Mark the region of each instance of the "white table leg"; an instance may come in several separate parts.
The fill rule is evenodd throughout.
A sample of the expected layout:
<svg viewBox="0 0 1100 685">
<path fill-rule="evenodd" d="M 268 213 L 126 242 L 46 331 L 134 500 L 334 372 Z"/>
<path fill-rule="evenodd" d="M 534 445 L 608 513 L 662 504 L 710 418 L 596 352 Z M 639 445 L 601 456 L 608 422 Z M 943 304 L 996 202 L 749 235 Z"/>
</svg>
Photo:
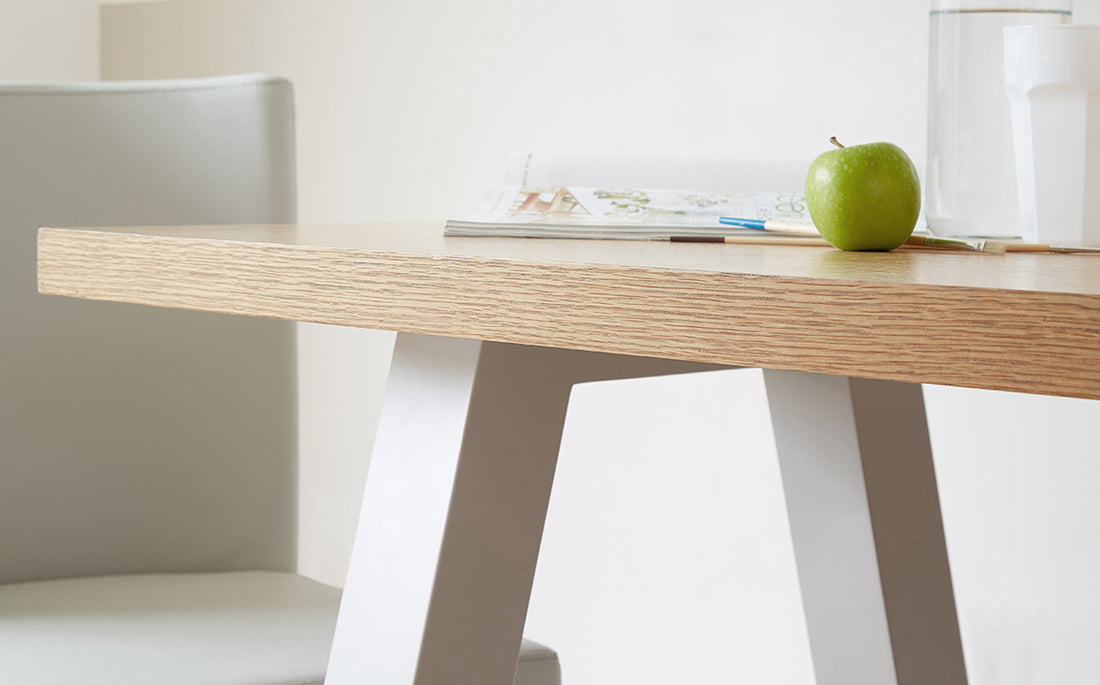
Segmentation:
<svg viewBox="0 0 1100 685">
<path fill-rule="evenodd" d="M 813 659 L 818 685 L 849 685 L 856 682 L 880 685 L 963 685 L 967 682 L 920 385 L 768 370 L 764 374 L 777 445 Z"/>
<path fill-rule="evenodd" d="M 398 335 L 326 680 L 329 685 L 510 685 L 513 679 L 569 395 L 573 383 L 713 369 L 710 365 L 402 334 Z"/>
</svg>

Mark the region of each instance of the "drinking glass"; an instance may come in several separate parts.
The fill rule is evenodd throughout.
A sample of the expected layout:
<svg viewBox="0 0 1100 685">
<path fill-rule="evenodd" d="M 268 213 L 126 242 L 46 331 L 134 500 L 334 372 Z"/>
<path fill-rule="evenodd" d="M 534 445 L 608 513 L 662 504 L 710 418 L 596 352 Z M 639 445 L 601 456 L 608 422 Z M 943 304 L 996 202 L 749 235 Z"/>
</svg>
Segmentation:
<svg viewBox="0 0 1100 685">
<path fill-rule="evenodd" d="M 1005 81 L 1012 112 L 1023 237 L 1028 241 L 1069 246 L 1100 246 L 1100 26 L 1072 24 L 1063 26 L 1034 26 L 1012 27 L 1005 30 Z"/>
</svg>

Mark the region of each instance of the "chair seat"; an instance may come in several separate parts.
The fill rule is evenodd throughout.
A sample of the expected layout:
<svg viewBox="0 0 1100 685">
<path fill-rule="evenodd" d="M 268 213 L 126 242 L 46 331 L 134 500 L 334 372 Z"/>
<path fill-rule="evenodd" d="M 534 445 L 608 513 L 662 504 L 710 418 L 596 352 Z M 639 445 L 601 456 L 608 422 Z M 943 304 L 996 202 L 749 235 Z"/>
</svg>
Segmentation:
<svg viewBox="0 0 1100 685">
<path fill-rule="evenodd" d="M 262 571 L 225 573 L 131 575 L 40 581 L 0 585 L 0 683 L 47 685 L 149 685 L 314 685 L 323 681 L 340 598 L 340 591 L 295 574 Z M 517 674 L 516 685 L 558 685 L 561 681 L 555 652 L 525 639 Z"/>
</svg>

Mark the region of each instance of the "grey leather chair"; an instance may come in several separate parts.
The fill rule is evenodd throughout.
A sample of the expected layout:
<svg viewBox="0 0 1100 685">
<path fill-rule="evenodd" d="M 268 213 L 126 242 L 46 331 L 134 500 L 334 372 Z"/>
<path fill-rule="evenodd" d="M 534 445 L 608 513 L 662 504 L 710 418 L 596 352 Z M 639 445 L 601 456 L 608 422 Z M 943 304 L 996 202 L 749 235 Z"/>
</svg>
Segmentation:
<svg viewBox="0 0 1100 685">
<path fill-rule="evenodd" d="M 35 233 L 38 226 L 293 222 L 296 218 L 293 95 L 289 81 L 260 74 L 207 79 L 71 84 L 0 83 L 0 683 L 69 684 L 301 685 L 323 681 L 341 591 L 296 574 L 296 458 L 295 336 L 293 323 L 41 296 L 35 286 Z M 531 685 L 560 683 L 555 653 L 527 642 L 516 682 Z"/>
</svg>

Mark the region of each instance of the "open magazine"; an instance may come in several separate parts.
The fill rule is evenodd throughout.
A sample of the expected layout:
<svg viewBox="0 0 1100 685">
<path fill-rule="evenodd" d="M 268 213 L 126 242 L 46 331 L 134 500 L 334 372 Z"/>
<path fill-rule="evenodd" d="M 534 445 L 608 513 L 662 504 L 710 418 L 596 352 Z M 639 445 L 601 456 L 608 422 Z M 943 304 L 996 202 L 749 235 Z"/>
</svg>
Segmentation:
<svg viewBox="0 0 1100 685">
<path fill-rule="evenodd" d="M 760 231 L 718 223 L 721 217 L 813 226 L 802 191 L 809 160 L 781 159 L 631 158 L 515 153 L 507 159 L 503 185 L 491 188 L 478 209 L 467 218 L 447 220 L 443 234 L 450 236 L 478 236 L 665 240 L 679 238 L 699 238 L 711 243 L 727 237 L 727 242 L 754 242 L 750 237 L 763 238 Z M 923 216 L 919 218 L 913 234 L 928 236 Z M 769 240 L 795 237 L 769 231 Z"/>
<path fill-rule="evenodd" d="M 606 187 L 596 188 L 568 186 L 531 186 L 509 185 L 492 187 L 475 215 L 467 219 L 446 221 L 444 234 L 450 236 L 488 236 L 607 239 L 668 239 L 672 236 L 721 236 L 759 232 L 752 229 L 738 229 L 719 223 L 719 217 L 791 221 L 811 224 L 803 194 L 794 192 L 734 192 Z"/>
<path fill-rule="evenodd" d="M 795 160 L 582 157 L 562 155 L 517 153 L 507 159 L 503 185 L 491 188 L 472 216 L 447 221 L 444 233 L 450 236 L 495 236 L 580 238 L 667 239 L 672 236 L 725 236 L 753 232 L 719 224 L 719 216 L 811 223 L 802 193 L 806 162 Z"/>
</svg>

